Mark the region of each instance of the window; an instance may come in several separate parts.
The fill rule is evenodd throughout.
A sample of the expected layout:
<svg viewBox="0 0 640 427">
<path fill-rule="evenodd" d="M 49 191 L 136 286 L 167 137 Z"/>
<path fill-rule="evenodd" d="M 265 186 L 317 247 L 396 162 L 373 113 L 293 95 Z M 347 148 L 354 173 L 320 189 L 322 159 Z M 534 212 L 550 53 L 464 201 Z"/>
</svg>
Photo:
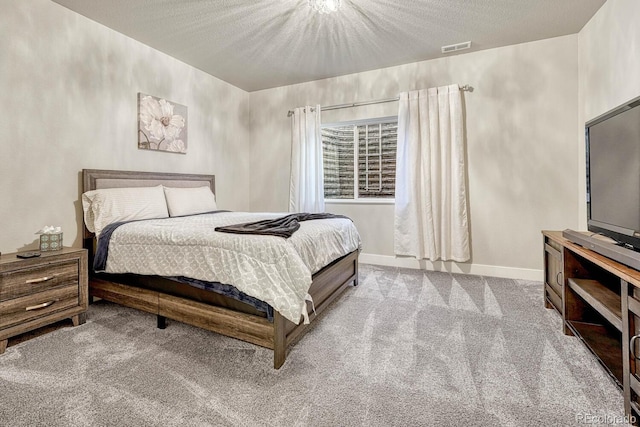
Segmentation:
<svg viewBox="0 0 640 427">
<path fill-rule="evenodd" d="M 323 125 L 322 130 L 324 173 L 324 189 L 325 199 L 393 199 L 395 195 L 395 174 L 397 135 L 397 117 L 392 117 L 354 122 Z"/>
</svg>

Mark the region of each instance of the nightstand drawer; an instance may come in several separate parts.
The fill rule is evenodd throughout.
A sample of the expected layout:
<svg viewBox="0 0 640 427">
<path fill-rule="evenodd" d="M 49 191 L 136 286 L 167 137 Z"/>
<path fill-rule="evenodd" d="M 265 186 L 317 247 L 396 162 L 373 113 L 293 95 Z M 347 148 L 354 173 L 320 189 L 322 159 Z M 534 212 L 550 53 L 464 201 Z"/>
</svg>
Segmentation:
<svg viewBox="0 0 640 427">
<path fill-rule="evenodd" d="M 62 286 L 78 283 L 79 269 L 78 260 L 67 260 L 61 262 L 53 263 L 40 266 L 20 269 L 10 271 L 0 274 L 0 302 L 33 294 L 50 289 Z"/>
<path fill-rule="evenodd" d="M 30 295 L 25 296 L 6 301 L 0 302 L 0 329 L 4 328 L 30 320 L 59 311 L 79 306 L 79 289 L 77 284 L 64 286 Z"/>
</svg>

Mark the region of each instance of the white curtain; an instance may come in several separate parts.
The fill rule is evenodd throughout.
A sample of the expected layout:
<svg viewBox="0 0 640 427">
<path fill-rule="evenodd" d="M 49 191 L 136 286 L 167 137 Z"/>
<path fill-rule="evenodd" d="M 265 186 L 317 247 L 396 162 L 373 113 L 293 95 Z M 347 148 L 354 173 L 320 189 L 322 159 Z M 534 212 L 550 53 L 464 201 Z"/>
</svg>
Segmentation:
<svg viewBox="0 0 640 427">
<path fill-rule="evenodd" d="M 463 131 L 462 100 L 460 90 L 456 84 L 442 87 L 401 93 L 399 103 L 395 206 L 395 254 L 411 256 L 419 259 L 465 261 L 470 259 L 468 218 L 467 214 L 466 176 Z"/>
<path fill-rule="evenodd" d="M 295 109 L 292 118 L 291 171 L 290 184 L 290 195 L 289 212 L 308 212 L 312 213 L 325 212 L 324 196 L 322 145 L 320 111 L 320 104 L 314 107 L 308 106 Z"/>
</svg>

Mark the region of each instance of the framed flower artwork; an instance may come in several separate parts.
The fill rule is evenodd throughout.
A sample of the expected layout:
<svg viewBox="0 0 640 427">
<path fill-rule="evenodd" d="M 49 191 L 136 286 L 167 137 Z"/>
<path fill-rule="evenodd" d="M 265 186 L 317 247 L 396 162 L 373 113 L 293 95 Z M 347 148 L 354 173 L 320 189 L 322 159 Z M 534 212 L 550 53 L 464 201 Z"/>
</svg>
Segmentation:
<svg viewBox="0 0 640 427">
<path fill-rule="evenodd" d="M 138 148 L 144 149 L 179 153 L 186 154 L 188 137 L 187 126 L 187 107 L 170 101 L 141 93 L 138 93 Z"/>
</svg>

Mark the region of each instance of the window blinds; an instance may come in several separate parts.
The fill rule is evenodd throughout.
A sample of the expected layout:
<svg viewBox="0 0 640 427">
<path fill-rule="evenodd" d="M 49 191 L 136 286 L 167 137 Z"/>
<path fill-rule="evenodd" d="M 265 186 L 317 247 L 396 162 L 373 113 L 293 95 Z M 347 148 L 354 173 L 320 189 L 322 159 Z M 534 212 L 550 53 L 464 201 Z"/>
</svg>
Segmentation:
<svg viewBox="0 0 640 427">
<path fill-rule="evenodd" d="M 395 193 L 395 171 L 397 136 L 397 121 L 382 122 L 352 125 L 325 127 L 322 130 L 324 166 L 325 199 L 392 198 Z M 353 180 L 357 174 L 357 186 Z M 357 144 L 357 150 L 353 150 Z"/>
<path fill-rule="evenodd" d="M 325 199 L 354 199 L 354 126 L 346 126 L 344 127 L 322 128 L 323 152 L 324 176 L 324 191 Z"/>
<path fill-rule="evenodd" d="M 395 175 L 397 132 L 397 123 L 381 123 L 377 124 L 370 124 L 358 127 L 359 138 L 358 143 L 358 168 L 359 184 L 358 197 L 363 198 L 393 198 L 395 191 Z"/>
</svg>

